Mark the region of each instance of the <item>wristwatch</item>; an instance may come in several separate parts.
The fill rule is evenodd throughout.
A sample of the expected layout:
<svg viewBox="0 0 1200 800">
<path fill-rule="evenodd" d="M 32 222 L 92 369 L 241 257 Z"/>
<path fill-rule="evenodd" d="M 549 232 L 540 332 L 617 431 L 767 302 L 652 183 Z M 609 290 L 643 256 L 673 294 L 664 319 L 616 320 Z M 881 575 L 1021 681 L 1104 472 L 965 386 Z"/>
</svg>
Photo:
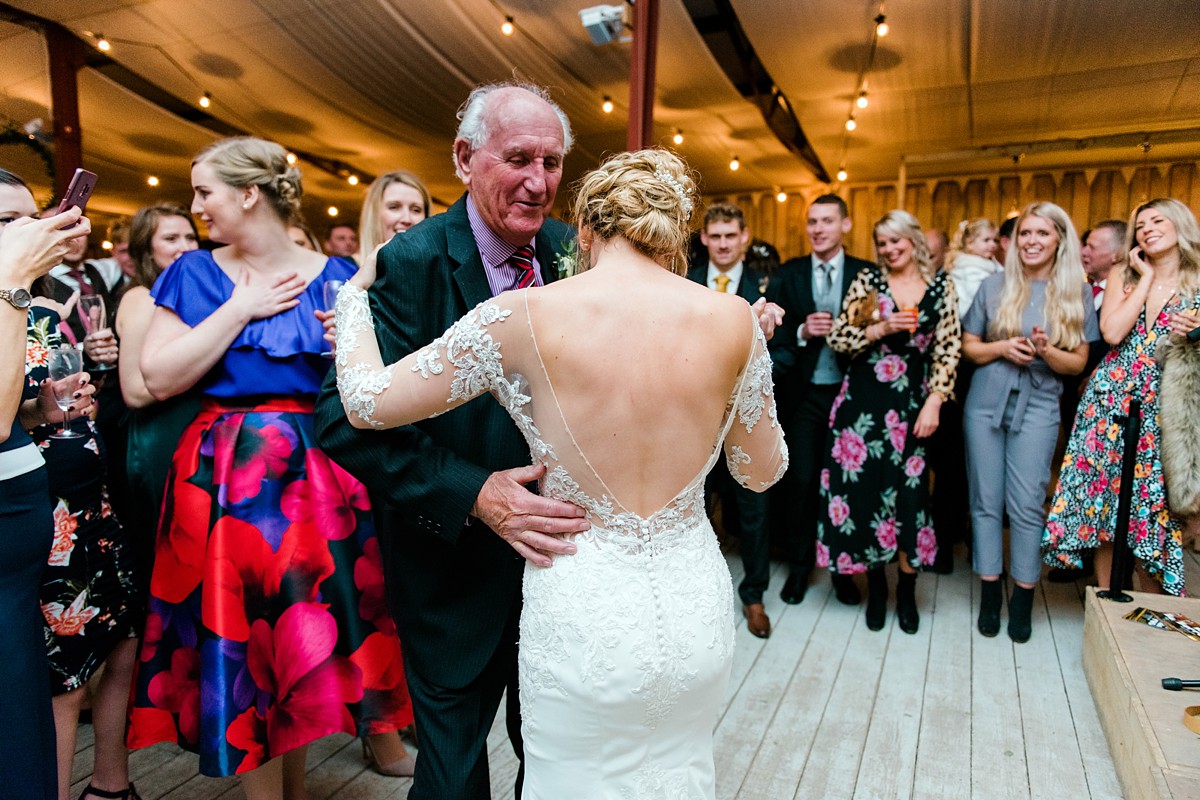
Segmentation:
<svg viewBox="0 0 1200 800">
<path fill-rule="evenodd" d="M 0 289 L 0 300 L 6 301 L 13 307 L 19 310 L 24 310 L 30 307 L 32 298 L 29 292 L 23 288 L 17 287 L 10 289 Z"/>
</svg>

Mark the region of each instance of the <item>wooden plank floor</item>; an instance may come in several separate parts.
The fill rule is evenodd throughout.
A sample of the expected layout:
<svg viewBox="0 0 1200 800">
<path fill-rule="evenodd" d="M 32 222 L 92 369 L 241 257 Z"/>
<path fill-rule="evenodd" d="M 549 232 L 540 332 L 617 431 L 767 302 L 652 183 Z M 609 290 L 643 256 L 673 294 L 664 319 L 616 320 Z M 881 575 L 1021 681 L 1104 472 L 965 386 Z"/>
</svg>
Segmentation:
<svg viewBox="0 0 1200 800">
<path fill-rule="evenodd" d="M 917 583 L 922 626 L 914 637 L 901 633 L 890 610 L 888 627 L 875 634 L 865 628 L 861 610 L 834 601 L 827 576 L 817 578 L 802 605 L 787 606 L 777 597 L 786 569 L 777 564 L 765 602 L 775 630 L 767 642 L 750 636 L 740 619 L 731 682 L 714 734 L 719 799 L 726 800 L 785 800 L 789 798 L 932 798 L 1117 800 L 1121 791 L 1082 668 L 1082 585 L 1041 583 L 1035 604 L 1033 638 L 1026 645 L 1014 645 L 1004 634 L 989 640 L 976 633 L 977 583 L 959 556 L 954 575 L 923 575 Z M 382 800 L 406 797 L 410 780 L 381 777 L 365 767 L 357 742 L 341 734 L 314 744 L 309 753 L 309 787 L 314 799 Z M 131 774 L 144 800 L 232 800 L 243 797 L 236 780 L 198 777 L 196 757 L 172 745 L 160 745 L 131 754 Z M 511 798 L 516 765 L 500 717 L 489 738 L 494 798 Z M 91 726 L 81 728 L 71 796 L 81 793 L 92 765 Z M 1189 586 L 1199 586 L 1200 559 L 1187 552 Z M 742 573 L 738 558 L 728 557 L 735 583 Z"/>
</svg>

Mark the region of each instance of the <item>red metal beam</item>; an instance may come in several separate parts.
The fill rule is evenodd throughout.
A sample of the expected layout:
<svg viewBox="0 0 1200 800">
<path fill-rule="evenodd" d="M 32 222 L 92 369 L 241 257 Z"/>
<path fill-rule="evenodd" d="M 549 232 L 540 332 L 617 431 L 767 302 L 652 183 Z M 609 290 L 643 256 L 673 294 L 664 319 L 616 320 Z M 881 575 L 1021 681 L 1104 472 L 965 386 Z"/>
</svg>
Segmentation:
<svg viewBox="0 0 1200 800">
<path fill-rule="evenodd" d="M 51 111 L 55 152 L 55 176 L 56 194 L 61 197 L 64 193 L 76 168 L 82 166 L 82 138 L 79 117 L 77 73 L 84 65 L 83 45 L 74 34 L 56 23 L 45 22 L 44 29 L 48 52 L 51 95 Z"/>
<path fill-rule="evenodd" d="M 634 21 L 630 68 L 630 92 L 627 149 L 631 151 L 642 149 L 651 145 L 653 136 L 653 119 L 659 10 L 659 0 L 634 0 L 633 5 Z"/>
</svg>

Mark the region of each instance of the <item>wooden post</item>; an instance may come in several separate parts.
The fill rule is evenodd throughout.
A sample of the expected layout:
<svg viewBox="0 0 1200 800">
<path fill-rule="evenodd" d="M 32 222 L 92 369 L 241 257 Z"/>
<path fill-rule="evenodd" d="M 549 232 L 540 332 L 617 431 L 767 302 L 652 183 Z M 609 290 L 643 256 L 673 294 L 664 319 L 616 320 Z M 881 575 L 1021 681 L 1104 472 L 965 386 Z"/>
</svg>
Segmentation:
<svg viewBox="0 0 1200 800">
<path fill-rule="evenodd" d="M 79 119 L 77 73 L 84 64 L 83 46 L 73 34 L 58 24 L 47 22 L 44 26 L 48 54 L 51 91 L 51 113 L 53 120 L 53 133 L 55 152 L 55 194 L 60 197 L 64 194 L 76 168 L 82 166 L 82 143 Z"/>
<path fill-rule="evenodd" d="M 907 167 L 906 158 L 902 155 L 899 162 L 898 174 L 896 190 L 897 194 L 897 207 L 902 210 L 906 208 L 906 196 L 908 179 L 907 178 Z"/>
<path fill-rule="evenodd" d="M 659 0 L 635 0 L 633 7 L 634 18 L 630 68 L 630 94 L 627 139 L 627 149 L 631 151 L 649 147 L 652 139 L 659 10 Z"/>
</svg>

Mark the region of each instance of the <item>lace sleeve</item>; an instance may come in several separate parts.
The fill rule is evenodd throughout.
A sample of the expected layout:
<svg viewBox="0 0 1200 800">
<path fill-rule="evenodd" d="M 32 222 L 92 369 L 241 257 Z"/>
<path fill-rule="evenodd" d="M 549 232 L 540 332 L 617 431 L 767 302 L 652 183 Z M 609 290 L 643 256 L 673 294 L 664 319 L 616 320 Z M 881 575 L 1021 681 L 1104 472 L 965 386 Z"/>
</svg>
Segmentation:
<svg viewBox="0 0 1200 800">
<path fill-rule="evenodd" d="M 503 322 L 512 311 L 487 300 L 458 321 L 439 338 L 395 364 L 383 366 L 369 306 L 367 291 L 346 284 L 339 293 L 335 307 L 337 324 L 336 343 L 337 385 L 350 422 L 357 428 L 383 428 L 400 426 L 441 414 L 496 387 L 503 378 L 500 342 L 492 336 L 491 326 Z M 447 362 L 453 369 L 447 372 Z"/>
<path fill-rule="evenodd" d="M 788 452 L 782 429 L 778 422 L 772 382 L 772 365 L 765 338 L 755 321 L 755 334 L 752 351 L 734 399 L 733 422 L 725 441 L 726 462 L 731 475 L 743 487 L 760 492 L 774 484 L 782 477 L 788 466 Z"/>
</svg>

